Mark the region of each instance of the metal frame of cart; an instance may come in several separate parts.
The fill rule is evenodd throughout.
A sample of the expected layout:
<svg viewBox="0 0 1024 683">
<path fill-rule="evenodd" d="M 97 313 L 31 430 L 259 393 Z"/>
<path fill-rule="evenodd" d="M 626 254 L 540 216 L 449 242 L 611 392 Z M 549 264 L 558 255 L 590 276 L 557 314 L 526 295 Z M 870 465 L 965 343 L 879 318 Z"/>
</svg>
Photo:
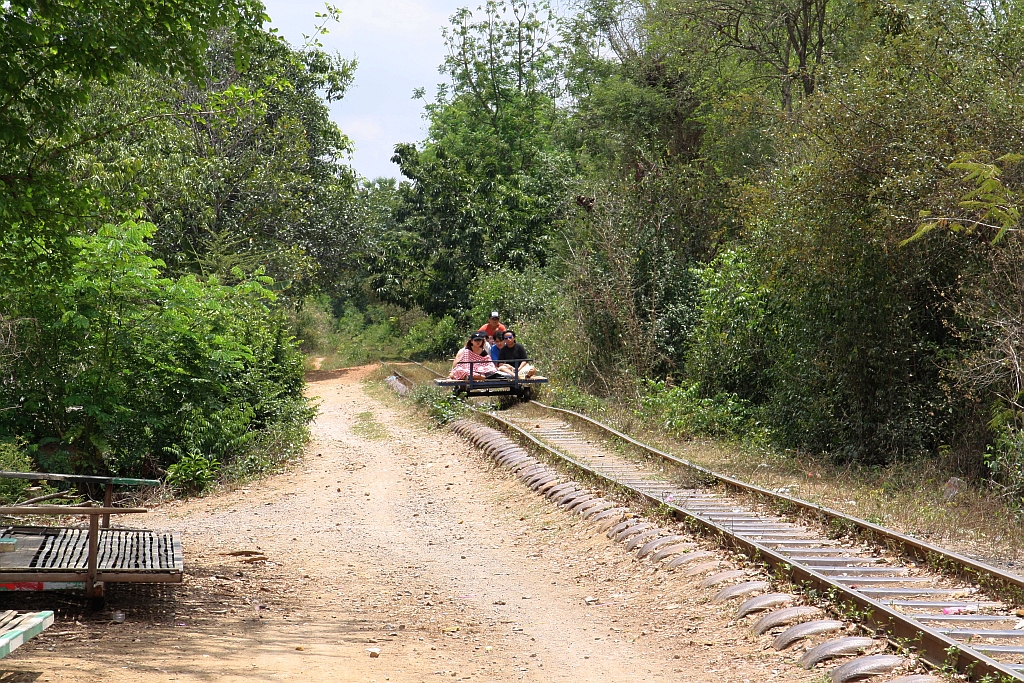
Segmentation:
<svg viewBox="0 0 1024 683">
<path fill-rule="evenodd" d="M 483 364 L 483 361 L 462 361 L 469 364 L 469 374 L 466 379 L 458 380 L 445 378 L 433 380 L 436 386 L 450 388 L 457 394 L 464 394 L 468 396 L 510 395 L 525 399 L 529 399 L 532 395 L 532 387 L 536 385 L 547 383 L 548 379 L 544 377 L 522 378 L 518 377 L 518 373 L 514 377 L 507 379 L 496 379 L 474 380 L 473 375 L 473 365 Z M 513 364 L 518 368 L 520 364 L 529 363 L 529 359 L 517 359 L 503 362 Z"/>
</svg>

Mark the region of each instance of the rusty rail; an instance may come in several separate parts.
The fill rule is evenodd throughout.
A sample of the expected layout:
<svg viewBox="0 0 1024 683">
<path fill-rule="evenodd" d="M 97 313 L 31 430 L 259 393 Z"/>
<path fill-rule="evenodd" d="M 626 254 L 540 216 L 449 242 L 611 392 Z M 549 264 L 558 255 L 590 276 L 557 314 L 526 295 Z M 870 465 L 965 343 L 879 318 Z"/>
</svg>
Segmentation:
<svg viewBox="0 0 1024 683">
<path fill-rule="evenodd" d="M 796 584 L 828 596 L 857 614 L 860 620 L 903 644 L 917 647 L 922 658 L 935 667 L 952 667 L 972 680 L 979 680 L 989 676 L 991 680 L 1024 680 L 1022 673 L 898 611 L 887 605 L 799 563 L 776 549 L 750 539 L 662 497 L 648 493 L 552 447 L 517 425 L 492 413 L 478 410 L 476 414 L 490 421 L 504 431 L 512 432 L 549 455 L 599 480 L 624 488 L 653 504 L 670 508 L 675 516 L 719 538 L 723 545 L 740 551 Z M 605 428 L 639 446 L 644 445 L 613 430 Z M 702 473 L 715 474 L 705 468 L 700 468 Z M 584 417 L 590 423 L 601 424 Z"/>
<path fill-rule="evenodd" d="M 722 545 L 742 552 L 795 584 L 829 597 L 862 622 L 902 645 L 917 648 L 922 659 L 939 668 L 951 667 L 971 680 L 1002 681 L 1024 680 L 1024 665 L 1001 662 L 985 653 L 1000 654 L 1001 649 L 958 641 L 954 636 L 973 633 L 982 634 L 984 630 L 934 628 L 923 622 L 934 623 L 933 615 L 904 613 L 896 609 L 897 601 L 884 602 L 865 593 L 886 595 L 886 591 L 845 585 L 843 580 L 817 563 L 807 561 L 770 538 L 770 534 L 759 535 L 730 528 L 730 524 L 691 505 L 691 509 L 648 487 L 634 485 L 610 471 L 605 471 L 547 443 L 519 425 L 498 415 L 478 409 L 476 414 L 505 432 L 516 436 L 562 463 L 600 481 L 623 488 L 653 504 L 670 508 L 675 516 L 719 539 Z M 607 425 L 574 411 L 553 407 L 534 401 L 534 405 L 553 414 L 570 418 L 626 443 L 645 454 L 693 472 L 703 488 L 716 484 L 781 508 L 798 511 L 826 523 L 839 523 L 902 556 L 927 563 L 931 568 L 973 579 L 991 591 L 1011 593 L 1017 602 L 1024 593 L 1024 578 L 985 563 L 818 504 L 766 489 L 717 472 L 641 442 Z M 393 369 L 405 382 L 415 382 Z M 433 374 L 438 374 L 422 364 L 415 364 Z M 1024 646 L 1014 648 L 1024 655 Z"/>
</svg>

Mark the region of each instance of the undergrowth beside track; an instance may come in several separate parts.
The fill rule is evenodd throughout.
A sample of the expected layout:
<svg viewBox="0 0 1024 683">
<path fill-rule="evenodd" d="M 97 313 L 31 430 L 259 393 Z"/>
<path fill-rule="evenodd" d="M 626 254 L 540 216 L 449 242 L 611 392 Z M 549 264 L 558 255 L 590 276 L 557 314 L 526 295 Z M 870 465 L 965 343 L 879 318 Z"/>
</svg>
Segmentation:
<svg viewBox="0 0 1024 683">
<path fill-rule="evenodd" d="M 1019 512 L 982 484 L 953 478 L 950 470 L 934 460 L 922 459 L 872 467 L 833 463 L 811 454 L 777 449 L 756 442 L 679 436 L 639 415 L 634 403 L 598 398 L 554 381 L 542 391 L 538 401 L 583 413 L 647 443 L 714 470 L 772 490 L 777 490 L 929 541 L 963 553 L 1012 568 L 1023 560 L 1020 550 L 1024 542 L 1024 530 Z M 467 414 L 469 403 L 428 384 L 419 384 L 403 403 L 414 405 L 437 424 L 443 425 Z M 381 369 L 367 380 L 380 381 L 389 373 Z M 441 363 L 426 363 L 430 368 L 441 371 Z"/>
</svg>

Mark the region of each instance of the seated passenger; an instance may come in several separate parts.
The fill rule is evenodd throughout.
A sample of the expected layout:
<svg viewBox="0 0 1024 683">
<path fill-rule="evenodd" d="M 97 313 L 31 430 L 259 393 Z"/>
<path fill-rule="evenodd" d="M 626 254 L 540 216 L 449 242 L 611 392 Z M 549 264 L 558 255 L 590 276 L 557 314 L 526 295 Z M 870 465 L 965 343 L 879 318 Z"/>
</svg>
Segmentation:
<svg viewBox="0 0 1024 683">
<path fill-rule="evenodd" d="M 538 370 L 528 363 L 524 362 L 528 357 L 526 349 L 515 340 L 515 333 L 511 330 L 506 330 L 503 336 L 503 346 L 499 352 L 499 360 L 510 364 L 513 368 L 513 372 L 517 372 L 521 378 L 526 378 L 533 377 Z"/>
<path fill-rule="evenodd" d="M 497 363 L 499 360 L 500 353 L 503 349 L 505 344 L 504 340 L 503 333 L 499 332 L 495 337 L 489 349 L 489 355 L 492 360 Z"/>
<path fill-rule="evenodd" d="M 479 332 L 485 332 L 488 338 L 496 338 L 506 331 L 506 326 L 500 322 L 500 315 L 498 311 L 492 311 L 488 322 L 483 325 L 479 328 Z"/>
<path fill-rule="evenodd" d="M 506 330 L 503 335 L 502 340 L 502 345 L 499 352 L 498 359 L 502 361 L 525 360 L 528 358 L 526 350 L 523 346 L 516 341 L 514 332 L 511 330 Z"/>
<path fill-rule="evenodd" d="M 450 379 L 461 380 L 468 378 L 471 372 L 474 380 L 497 379 L 510 379 L 513 373 L 500 371 L 486 354 L 485 345 L 487 335 L 483 332 L 476 332 L 471 335 L 464 348 L 459 351 L 455 358 L 449 375 Z"/>
</svg>

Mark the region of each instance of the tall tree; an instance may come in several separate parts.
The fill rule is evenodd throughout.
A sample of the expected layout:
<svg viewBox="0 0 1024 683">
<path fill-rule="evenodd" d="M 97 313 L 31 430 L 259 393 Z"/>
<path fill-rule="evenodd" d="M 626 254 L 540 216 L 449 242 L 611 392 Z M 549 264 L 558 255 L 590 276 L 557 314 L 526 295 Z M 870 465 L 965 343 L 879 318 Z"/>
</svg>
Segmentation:
<svg viewBox="0 0 1024 683">
<path fill-rule="evenodd" d="M 301 296 L 317 284 L 329 289 L 348 250 L 355 177 L 348 162 L 350 141 L 330 118 L 326 103 L 343 98 L 356 65 L 313 46 L 297 50 L 269 32 L 251 38 L 244 69 L 234 61 L 235 37 L 222 33 L 212 38 L 206 75 L 201 82 L 138 70 L 97 90 L 83 117 L 101 129 L 108 119 L 144 122 L 109 134 L 89 148 L 82 166 L 89 169 L 82 181 L 100 185 L 112 201 L 111 211 L 130 211 L 141 205 L 146 217 L 159 227 L 154 240 L 155 253 L 176 273 L 194 272 L 230 280 L 235 266 L 249 273 L 261 267 L 293 296 Z"/>
<path fill-rule="evenodd" d="M 266 20 L 259 0 L 194 0 L 184 3 L 167 0 L 96 1 L 85 4 L 14 0 L 0 7 L 0 282 L 8 283 L 45 274 L 59 263 L 75 221 L 94 214 L 86 188 L 72 186 L 67 179 L 69 155 L 90 140 L 81 131 L 75 114 L 95 86 L 139 66 L 177 74 L 194 73 L 204 66 L 210 32 L 224 28 L 233 31 L 244 43 Z"/>
<path fill-rule="evenodd" d="M 546 6 L 534 6 L 523 0 L 501 3 L 492 0 L 478 10 L 479 16 L 463 8 L 453 16 L 445 37 L 449 52 L 440 70 L 451 78 L 426 108 L 430 127 L 427 139 L 421 146 L 397 145 L 394 160 L 411 183 L 402 189 L 403 204 L 397 210 L 398 228 L 416 238 L 389 242 L 405 244 L 411 249 L 405 257 L 380 259 L 380 265 L 393 264 L 381 270 L 375 284 L 381 298 L 419 305 L 429 312 L 441 313 L 467 309 L 472 280 L 492 265 L 503 264 L 518 269 L 546 262 L 552 226 L 559 216 L 569 164 L 553 142 L 552 129 L 558 114 L 555 104 L 558 50 L 554 42 L 555 20 Z M 411 276 L 418 285 L 396 289 L 394 284 Z M 391 270 L 393 266 L 414 272 L 407 275 Z"/>
</svg>

